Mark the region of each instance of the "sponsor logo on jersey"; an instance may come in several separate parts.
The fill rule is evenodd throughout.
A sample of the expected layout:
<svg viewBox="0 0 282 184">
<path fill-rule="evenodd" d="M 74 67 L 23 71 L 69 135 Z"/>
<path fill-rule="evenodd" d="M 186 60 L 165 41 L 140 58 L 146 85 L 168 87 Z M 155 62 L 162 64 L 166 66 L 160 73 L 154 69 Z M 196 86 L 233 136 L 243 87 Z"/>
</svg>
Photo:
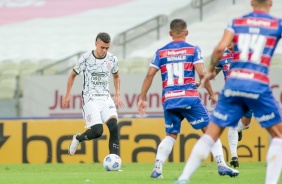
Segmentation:
<svg viewBox="0 0 282 184">
<path fill-rule="evenodd" d="M 254 73 L 248 73 L 237 71 L 231 71 L 230 76 L 232 77 L 246 79 L 253 79 L 254 77 Z"/>
<path fill-rule="evenodd" d="M 165 127 L 168 128 L 173 128 L 173 124 L 167 125 L 166 123 Z"/>
<path fill-rule="evenodd" d="M 92 81 L 90 82 L 94 85 L 100 86 L 104 86 L 108 85 L 108 82 L 102 82 L 96 81 Z"/>
<path fill-rule="evenodd" d="M 277 20 L 273 20 L 257 19 L 244 18 L 240 19 L 237 19 L 234 21 L 234 25 L 245 26 L 251 26 L 262 27 L 273 28 L 277 28 L 278 26 L 278 22 Z"/>
<path fill-rule="evenodd" d="M 267 121 L 271 119 L 275 118 L 275 114 L 272 112 L 271 114 L 260 116 L 262 117 L 256 117 L 256 120 L 260 122 Z"/>
<path fill-rule="evenodd" d="M 196 48 L 192 47 L 187 47 L 189 48 L 173 49 L 167 50 L 163 50 L 159 51 L 159 56 L 160 58 L 164 58 L 170 56 L 177 56 L 186 55 L 190 55 L 194 54 L 194 49 Z"/>
<path fill-rule="evenodd" d="M 224 90 L 224 96 L 227 97 L 236 97 L 234 96 L 239 97 L 243 97 L 253 99 L 257 99 L 259 98 L 259 94 L 249 93 L 240 91 L 236 91 L 228 89 Z"/>
<path fill-rule="evenodd" d="M 224 115 L 219 112 L 215 111 L 212 112 L 214 113 L 212 113 L 214 117 L 215 117 L 222 120 L 226 121 L 228 117 L 228 115 Z"/>
<path fill-rule="evenodd" d="M 260 20 L 251 19 L 247 19 L 247 24 L 255 26 L 263 26 L 268 27 L 272 24 L 268 21 Z"/>
<path fill-rule="evenodd" d="M 170 56 L 172 57 L 167 57 L 167 61 L 177 61 L 186 60 L 186 56 Z"/>
<path fill-rule="evenodd" d="M 169 92 L 168 92 L 164 95 L 166 99 L 167 98 L 173 97 L 184 96 L 185 95 L 185 91 L 183 89 L 183 91 Z"/>
<path fill-rule="evenodd" d="M 193 126 L 194 125 L 204 122 L 204 118 L 202 117 L 203 118 L 190 122 Z"/>
<path fill-rule="evenodd" d="M 95 72 L 90 75 L 94 76 L 101 77 L 106 77 L 108 75 L 104 72 L 96 73 Z"/>
</svg>

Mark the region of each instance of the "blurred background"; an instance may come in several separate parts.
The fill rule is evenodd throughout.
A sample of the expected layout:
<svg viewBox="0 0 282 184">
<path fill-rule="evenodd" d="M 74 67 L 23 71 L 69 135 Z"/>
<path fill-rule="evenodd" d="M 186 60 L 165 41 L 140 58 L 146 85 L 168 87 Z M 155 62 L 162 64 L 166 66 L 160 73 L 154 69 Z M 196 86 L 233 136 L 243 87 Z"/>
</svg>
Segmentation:
<svg viewBox="0 0 282 184">
<path fill-rule="evenodd" d="M 95 49 L 95 37 L 100 32 L 108 32 L 112 38 L 110 51 L 118 57 L 121 77 L 122 97 L 128 107 L 120 111 L 121 116 L 133 116 L 137 114 L 136 106 L 138 94 L 149 64 L 156 50 L 171 40 L 168 34 L 170 21 L 175 18 L 181 18 L 187 21 L 189 32 L 187 41 L 197 44 L 202 50 L 204 59 L 207 67 L 212 50 L 221 37 L 224 29 L 232 18 L 251 11 L 250 1 L 242 0 L 139 0 L 0 0 L 0 118 L 75 117 L 81 117 L 81 102 L 80 97 L 82 86 L 81 78 L 77 80 L 72 90 L 73 94 L 71 108 L 62 110 L 60 103 L 66 89 L 68 75 L 81 54 L 87 51 Z M 278 79 L 282 69 L 282 48 L 281 43 L 277 47 L 272 63 L 272 67 L 275 73 L 271 75 L 271 79 L 274 83 L 275 94 L 281 105 L 281 83 Z M 148 113 L 153 116 L 162 114 L 160 78 L 157 78 L 149 94 L 150 98 Z M 271 14 L 282 18 L 282 1 L 274 0 Z M 215 88 L 218 92 L 223 85 L 223 80 L 218 79 Z M 206 93 L 200 88 L 203 100 L 207 98 Z M 205 104 L 209 106 L 207 100 Z"/>
</svg>

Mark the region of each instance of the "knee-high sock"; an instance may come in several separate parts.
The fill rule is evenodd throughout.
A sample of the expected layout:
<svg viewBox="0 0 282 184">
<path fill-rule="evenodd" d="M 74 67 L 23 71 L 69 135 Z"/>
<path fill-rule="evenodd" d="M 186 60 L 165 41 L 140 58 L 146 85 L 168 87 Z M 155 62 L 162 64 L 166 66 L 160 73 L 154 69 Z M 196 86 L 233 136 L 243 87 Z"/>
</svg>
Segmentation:
<svg viewBox="0 0 282 184">
<path fill-rule="evenodd" d="M 237 128 L 229 127 L 228 132 L 228 138 L 229 146 L 232 158 L 233 157 L 238 157 L 237 154 L 238 139 L 238 135 Z"/>
<path fill-rule="evenodd" d="M 281 157 L 282 149 L 282 138 L 273 138 L 269 147 L 267 155 L 267 167 L 265 184 L 276 184 L 279 182 L 279 178 L 281 173 L 282 167 L 282 155 Z"/>
<path fill-rule="evenodd" d="M 214 141 L 209 135 L 205 134 L 197 141 L 197 142 L 194 147 L 188 160 L 181 175 L 178 179 L 179 180 L 187 180 L 189 181 L 192 175 L 201 164 L 203 160 L 205 160 L 208 156 L 212 148 L 215 143 Z"/>
<path fill-rule="evenodd" d="M 175 142 L 175 139 L 169 136 L 166 136 L 161 142 L 158 147 L 156 158 L 155 166 L 155 170 L 159 173 L 162 173 L 162 167 L 172 150 L 173 146 Z"/>
<path fill-rule="evenodd" d="M 238 132 L 242 132 L 241 131 L 249 128 L 250 126 L 251 125 L 246 126 L 242 123 L 241 118 L 238 123 L 237 130 Z"/>
<path fill-rule="evenodd" d="M 221 143 L 220 139 L 218 139 L 213 146 L 211 150 L 211 152 L 213 155 L 213 156 L 216 160 L 218 166 L 226 166 L 225 160 L 224 159 L 222 147 L 222 143 Z"/>
</svg>

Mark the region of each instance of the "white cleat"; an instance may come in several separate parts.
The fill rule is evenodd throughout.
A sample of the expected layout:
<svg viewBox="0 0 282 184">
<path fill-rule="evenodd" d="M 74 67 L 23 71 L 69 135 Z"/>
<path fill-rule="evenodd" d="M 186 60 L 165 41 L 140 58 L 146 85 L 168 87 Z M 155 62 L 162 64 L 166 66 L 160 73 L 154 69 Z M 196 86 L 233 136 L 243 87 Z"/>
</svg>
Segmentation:
<svg viewBox="0 0 282 184">
<path fill-rule="evenodd" d="M 75 138 L 79 135 L 81 134 L 75 134 L 74 136 L 73 134 L 73 138 L 71 143 L 70 143 L 68 151 L 71 156 L 73 156 L 74 155 L 76 151 L 78 146 L 79 146 L 80 142 Z"/>
<path fill-rule="evenodd" d="M 232 167 L 224 166 L 218 166 L 218 171 L 219 175 L 223 176 L 226 175 L 227 175 L 231 177 L 235 177 L 239 175 L 239 171 L 231 168 Z"/>
</svg>

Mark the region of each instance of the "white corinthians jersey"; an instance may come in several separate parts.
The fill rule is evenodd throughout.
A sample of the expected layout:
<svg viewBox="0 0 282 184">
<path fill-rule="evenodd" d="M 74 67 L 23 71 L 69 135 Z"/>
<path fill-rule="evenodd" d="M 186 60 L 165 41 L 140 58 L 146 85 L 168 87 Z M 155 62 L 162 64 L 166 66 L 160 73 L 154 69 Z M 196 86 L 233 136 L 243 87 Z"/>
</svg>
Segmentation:
<svg viewBox="0 0 282 184">
<path fill-rule="evenodd" d="M 81 56 L 78 61 L 73 70 L 78 74 L 82 73 L 83 71 L 84 81 L 82 94 L 92 96 L 92 95 L 97 96 L 109 95 L 109 79 L 111 75 L 112 74 L 117 73 L 118 69 L 118 62 L 116 57 L 112 54 L 108 52 L 107 53 L 105 57 L 106 58 L 100 59 L 96 58 L 93 54 L 94 51 L 89 51 Z"/>
</svg>

